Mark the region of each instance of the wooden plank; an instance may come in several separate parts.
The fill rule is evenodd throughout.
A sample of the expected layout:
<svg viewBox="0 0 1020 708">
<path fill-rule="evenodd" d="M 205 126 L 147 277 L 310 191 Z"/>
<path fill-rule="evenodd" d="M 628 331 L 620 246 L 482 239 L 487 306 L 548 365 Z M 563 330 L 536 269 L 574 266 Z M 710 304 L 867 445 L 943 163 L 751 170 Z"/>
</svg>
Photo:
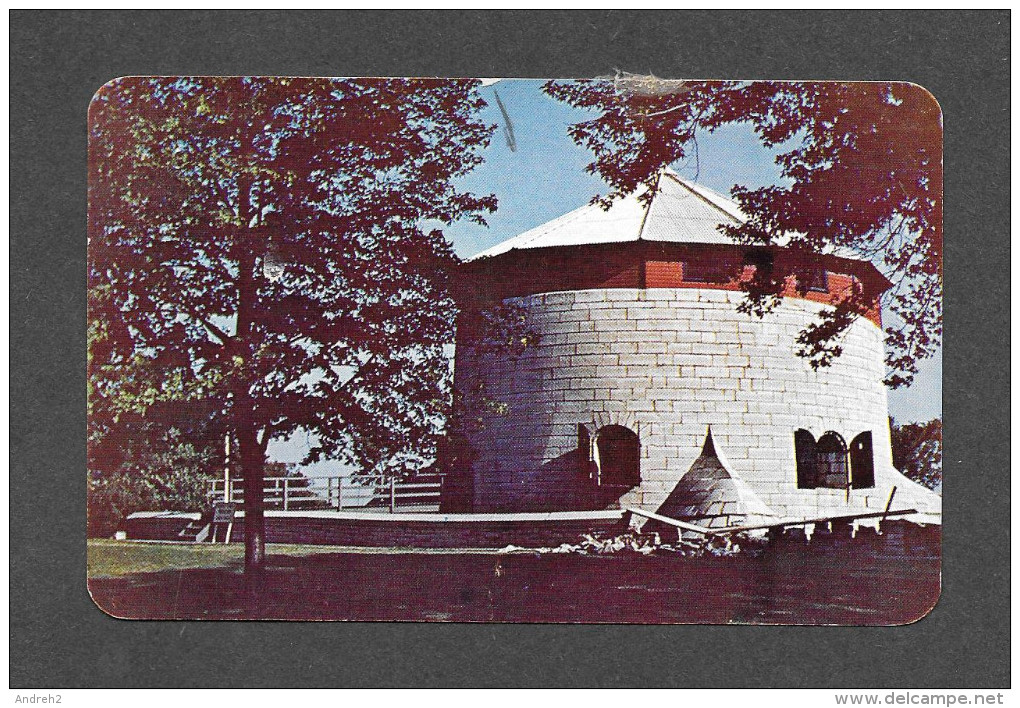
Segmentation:
<svg viewBox="0 0 1020 708">
<path fill-rule="evenodd" d="M 690 531 L 704 535 L 711 535 L 712 532 L 706 528 L 654 513 L 625 506 L 624 511 L 642 517 L 655 520 L 681 529 Z"/>
<path fill-rule="evenodd" d="M 897 490 L 897 486 L 894 485 L 891 489 L 884 512 L 887 516 L 889 512 L 892 505 L 893 499 L 895 494 Z"/>
<path fill-rule="evenodd" d="M 708 535 L 722 535 L 739 532 L 823 523 L 845 521 L 893 516 L 899 516 L 917 513 L 917 509 L 902 509 L 904 510 L 875 512 L 814 518 L 810 519 L 795 519 L 765 524 L 727 527 L 719 529 L 706 530 Z"/>
</svg>

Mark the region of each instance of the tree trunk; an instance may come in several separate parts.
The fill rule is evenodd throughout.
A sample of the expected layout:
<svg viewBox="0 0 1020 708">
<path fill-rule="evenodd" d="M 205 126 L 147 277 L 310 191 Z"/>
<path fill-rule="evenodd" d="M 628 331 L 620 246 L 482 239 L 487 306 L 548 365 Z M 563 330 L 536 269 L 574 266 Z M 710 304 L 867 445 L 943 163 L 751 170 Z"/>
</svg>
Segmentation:
<svg viewBox="0 0 1020 708">
<path fill-rule="evenodd" d="M 265 531 L 263 493 L 264 460 L 254 427 L 250 419 L 242 422 L 238 433 L 242 471 L 244 483 L 244 542 L 245 548 L 244 565 L 246 572 L 257 572 L 262 569 L 265 559 Z M 250 418 L 250 401 L 238 401 L 239 406 L 247 403 L 247 416 L 243 411 L 241 416 Z"/>
<path fill-rule="evenodd" d="M 237 243 L 238 280 L 237 337 L 243 359 L 242 373 L 234 392 L 235 412 L 234 419 L 238 438 L 244 486 L 244 512 L 245 572 L 254 575 L 263 568 L 265 560 L 265 535 L 263 485 L 264 454 L 258 442 L 254 406 L 250 390 L 250 373 L 255 367 L 255 343 L 253 339 L 253 324 L 257 299 L 256 266 L 261 244 L 257 244 L 258 235 L 250 227 L 253 211 L 250 199 L 252 180 L 249 175 L 238 175 L 238 204 L 242 225 Z"/>
</svg>

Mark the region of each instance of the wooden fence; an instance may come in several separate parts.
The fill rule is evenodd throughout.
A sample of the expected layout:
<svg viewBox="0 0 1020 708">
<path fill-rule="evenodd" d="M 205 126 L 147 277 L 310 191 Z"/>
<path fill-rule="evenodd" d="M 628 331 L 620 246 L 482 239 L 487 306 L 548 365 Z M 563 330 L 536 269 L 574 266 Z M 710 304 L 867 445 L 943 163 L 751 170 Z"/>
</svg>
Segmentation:
<svg viewBox="0 0 1020 708">
<path fill-rule="evenodd" d="M 370 510 L 386 509 L 390 512 L 433 510 L 438 508 L 442 485 L 443 475 L 431 474 L 404 480 L 382 475 L 362 475 L 311 477 L 265 477 L 263 485 L 263 497 L 266 508 L 293 509 L 349 509 L 362 508 Z M 218 479 L 210 481 L 207 494 L 210 504 L 221 501 L 244 503 L 244 482 L 239 479 Z"/>
</svg>

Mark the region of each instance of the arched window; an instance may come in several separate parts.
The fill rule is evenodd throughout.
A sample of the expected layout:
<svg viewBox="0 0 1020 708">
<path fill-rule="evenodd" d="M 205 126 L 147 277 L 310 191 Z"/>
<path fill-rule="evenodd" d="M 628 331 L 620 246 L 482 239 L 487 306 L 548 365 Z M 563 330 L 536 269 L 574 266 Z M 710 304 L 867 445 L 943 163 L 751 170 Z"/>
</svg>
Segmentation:
<svg viewBox="0 0 1020 708">
<path fill-rule="evenodd" d="M 817 472 L 819 482 L 818 486 L 829 488 L 846 488 L 849 480 L 849 471 L 846 445 L 842 437 L 836 433 L 828 431 L 818 440 L 816 448 L 817 454 Z"/>
<path fill-rule="evenodd" d="M 795 432 L 795 449 L 797 469 L 797 488 L 814 488 L 818 486 L 817 459 L 816 443 L 812 434 L 808 430 L 800 429 Z"/>
<path fill-rule="evenodd" d="M 609 425 L 600 429 L 596 435 L 596 452 L 598 457 L 599 483 L 606 486 L 634 487 L 640 483 L 640 443 L 637 434 L 625 427 L 617 425 Z"/>
<path fill-rule="evenodd" d="M 872 435 L 870 431 L 859 433 L 850 444 L 850 463 L 852 488 L 871 488 L 875 486 L 873 453 L 872 444 Z"/>
</svg>

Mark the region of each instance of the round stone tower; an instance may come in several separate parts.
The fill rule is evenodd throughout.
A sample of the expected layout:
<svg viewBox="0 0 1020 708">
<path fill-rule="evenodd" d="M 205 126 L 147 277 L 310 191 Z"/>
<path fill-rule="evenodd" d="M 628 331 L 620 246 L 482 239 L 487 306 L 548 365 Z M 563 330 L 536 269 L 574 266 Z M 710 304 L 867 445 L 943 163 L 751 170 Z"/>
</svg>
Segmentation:
<svg viewBox="0 0 1020 708">
<path fill-rule="evenodd" d="M 733 202 L 666 170 L 649 205 L 632 196 L 606 210 L 587 205 L 475 256 L 463 268 L 478 289 L 481 309 L 502 305 L 518 312 L 536 341 L 518 351 L 475 347 L 465 332 L 456 345 L 455 380 L 467 406 L 464 430 L 469 450 L 444 489 L 446 509 L 465 511 L 563 511 L 631 506 L 717 526 L 760 519 L 803 518 L 883 510 L 895 485 L 895 507 L 918 509 L 915 521 L 940 522 L 941 497 L 903 477 L 892 465 L 884 373 L 883 340 L 877 298 L 889 284 L 871 263 L 832 255 L 794 264 L 802 283 L 791 287 L 779 307 L 763 319 L 737 311 L 744 296 L 734 276 L 763 258 L 723 236 L 717 225 L 739 223 L 744 218 Z M 873 312 L 853 324 L 842 341 L 843 353 L 831 367 L 815 370 L 796 351 L 796 336 L 825 308 L 855 286 L 877 302 Z M 775 247 L 764 256 L 776 260 L 800 257 L 792 251 Z"/>
</svg>

